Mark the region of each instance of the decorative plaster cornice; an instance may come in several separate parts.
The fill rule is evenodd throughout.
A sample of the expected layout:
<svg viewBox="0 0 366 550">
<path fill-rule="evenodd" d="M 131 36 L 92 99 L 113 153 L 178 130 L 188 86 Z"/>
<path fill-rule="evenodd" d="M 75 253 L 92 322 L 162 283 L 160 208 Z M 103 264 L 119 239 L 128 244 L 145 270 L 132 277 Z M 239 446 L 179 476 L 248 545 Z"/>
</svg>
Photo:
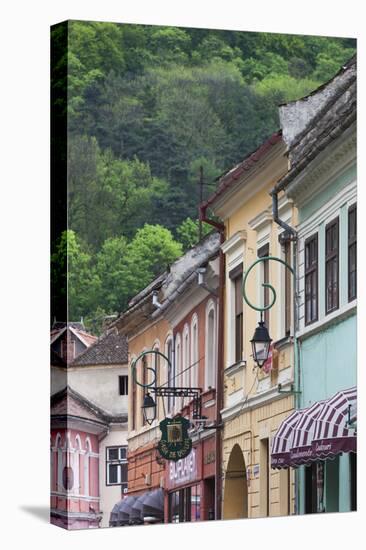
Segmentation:
<svg viewBox="0 0 366 550">
<path fill-rule="evenodd" d="M 335 143 L 325 149 L 290 183 L 286 189 L 286 193 L 298 206 L 304 204 L 308 199 L 312 198 L 317 191 L 323 188 L 331 182 L 332 178 L 342 169 L 356 161 L 356 152 L 357 138 L 355 128 L 351 128 L 347 135 L 342 136 L 342 142 Z"/>
<path fill-rule="evenodd" d="M 289 394 L 284 395 L 278 391 L 278 387 L 276 386 L 268 390 L 263 392 L 259 395 L 255 395 L 249 398 L 247 396 L 236 403 L 232 406 L 225 409 L 221 410 L 221 414 L 223 422 L 227 422 L 231 420 L 239 414 L 243 414 L 250 410 L 265 406 L 280 399 L 287 398 Z M 290 390 L 293 380 L 288 380 L 282 384 L 282 390 Z"/>
<path fill-rule="evenodd" d="M 272 222 L 272 212 L 270 208 L 267 208 L 256 216 L 250 220 L 248 222 L 249 227 L 253 230 L 258 231 L 265 227 L 267 225 Z"/>
<path fill-rule="evenodd" d="M 227 240 L 221 245 L 221 249 L 224 254 L 230 253 L 233 250 L 244 243 L 247 239 L 247 234 L 246 230 L 240 230 L 235 233 Z"/>
</svg>

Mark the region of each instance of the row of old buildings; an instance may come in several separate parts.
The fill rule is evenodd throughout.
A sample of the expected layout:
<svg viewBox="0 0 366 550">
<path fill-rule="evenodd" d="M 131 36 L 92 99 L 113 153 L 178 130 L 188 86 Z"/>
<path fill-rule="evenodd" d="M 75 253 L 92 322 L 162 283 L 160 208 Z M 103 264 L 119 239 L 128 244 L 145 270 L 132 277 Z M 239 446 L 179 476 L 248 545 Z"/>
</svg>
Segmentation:
<svg viewBox="0 0 366 550">
<path fill-rule="evenodd" d="M 103 338 L 89 347 L 90 351 L 108 337 L 128 344 L 128 361 L 122 370 L 128 381 L 126 388 L 128 425 L 110 391 L 107 365 L 89 367 L 89 375 L 74 359 L 68 379 L 70 401 L 66 428 L 61 424 L 52 432 L 64 447 L 64 468 L 76 463 L 81 480 L 86 456 L 91 457 L 90 443 L 99 457 L 99 489 L 95 519 L 102 510 L 104 525 L 195 521 L 355 510 L 356 506 L 356 438 L 357 426 L 356 403 L 357 214 L 356 179 L 356 62 L 354 57 L 327 83 L 306 97 L 279 107 L 281 128 L 245 159 L 220 178 L 215 193 L 200 206 L 200 220 L 211 225 L 213 231 L 134 297 Z M 179 460 L 168 460 L 159 453 L 158 443 L 162 435 L 160 422 L 167 418 L 188 418 L 191 453 Z M 105 505 L 101 490 L 108 480 L 105 471 L 109 445 L 122 446 L 126 447 L 127 492 Z M 80 395 L 98 418 L 98 429 L 86 444 L 86 424 L 75 436 L 74 416 L 79 418 Z M 256 361 L 254 344 L 259 322 L 269 331 L 268 352 L 264 361 Z M 147 393 L 154 395 L 156 407 L 154 417 L 149 420 L 144 413 Z M 68 506 L 67 471 L 59 469 L 58 479 L 66 483 L 62 495 L 53 495 Z M 65 398 L 61 390 L 54 395 L 55 412 Z M 80 458 L 69 458 L 67 436 Z M 196 389 L 200 399 L 194 399 L 181 389 Z M 56 438 L 52 443 L 55 455 L 59 454 Z M 79 480 L 80 496 L 84 496 L 84 485 Z M 111 371 L 112 381 L 121 373 Z M 165 393 L 162 388 L 177 390 Z"/>
</svg>

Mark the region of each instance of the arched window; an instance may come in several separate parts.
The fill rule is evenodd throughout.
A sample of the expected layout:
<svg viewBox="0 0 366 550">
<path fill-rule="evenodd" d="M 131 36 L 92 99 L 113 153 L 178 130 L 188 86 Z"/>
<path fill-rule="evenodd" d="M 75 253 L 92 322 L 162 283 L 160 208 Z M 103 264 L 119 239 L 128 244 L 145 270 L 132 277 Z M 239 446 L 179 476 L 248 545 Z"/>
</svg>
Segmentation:
<svg viewBox="0 0 366 550">
<path fill-rule="evenodd" d="M 54 444 L 55 451 L 53 459 L 54 477 L 53 475 L 54 483 L 54 488 L 57 492 L 62 490 L 62 467 L 63 469 L 62 458 L 63 454 L 62 449 L 62 441 L 61 434 L 57 433 L 55 440 L 55 446 Z"/>
<path fill-rule="evenodd" d="M 181 337 L 179 333 L 176 335 L 175 350 L 175 374 L 174 381 L 173 385 L 178 387 L 182 386 L 182 379 L 181 381 L 182 373 L 181 375 L 182 367 L 181 356 L 182 352 L 181 345 Z M 175 408 L 176 408 L 179 401 L 177 399 L 175 403 Z"/>
<path fill-rule="evenodd" d="M 216 337 L 216 307 L 214 302 L 210 300 L 207 305 L 206 310 L 206 332 L 205 359 L 205 390 L 210 387 L 215 388 L 216 370 L 216 344 L 217 346 Z"/>
<path fill-rule="evenodd" d="M 198 372 L 199 366 L 198 343 L 198 319 L 197 314 L 194 314 L 192 318 L 191 325 L 191 367 L 190 371 L 191 383 L 192 387 L 198 387 Z"/>
<path fill-rule="evenodd" d="M 160 367 L 160 356 L 154 354 L 152 357 L 153 365 L 156 375 L 155 382 L 154 386 L 155 388 L 163 383 L 163 380 L 161 376 Z M 153 396 L 156 402 L 156 418 L 160 418 L 160 412 L 161 398 Z M 153 346 L 153 350 L 160 351 L 160 342 L 156 339 Z M 152 375 L 149 378 L 149 383 L 153 382 L 153 373 L 149 373 Z"/>
<path fill-rule="evenodd" d="M 173 387 L 174 383 L 174 372 L 173 349 L 173 339 L 171 335 L 169 335 L 165 343 L 165 353 L 168 358 L 170 363 L 166 367 L 166 385 L 169 387 Z M 171 413 L 174 406 L 174 399 L 171 395 L 166 398 L 165 406 L 167 410 L 167 413 Z"/>
<path fill-rule="evenodd" d="M 90 459 L 91 459 L 90 455 L 92 451 L 92 447 L 91 444 L 90 439 L 88 436 L 86 439 L 86 452 L 84 456 L 84 494 L 87 496 L 91 495 L 90 494 Z"/>
<path fill-rule="evenodd" d="M 148 377 L 149 373 L 148 368 L 148 356 L 144 355 L 141 360 L 141 374 L 142 384 L 146 385 L 148 382 Z M 140 407 L 141 415 L 141 425 L 145 425 L 146 423 L 145 418 L 142 407 L 146 393 L 148 392 L 147 388 L 142 386 L 141 389 L 140 396 L 141 394 L 141 403 Z"/>
<path fill-rule="evenodd" d="M 80 473 L 81 456 L 82 446 L 81 439 L 79 434 L 77 434 L 75 438 L 75 442 L 74 465 L 74 474 L 75 480 L 74 487 L 74 491 L 76 494 L 80 494 L 81 483 L 80 480 L 81 480 Z"/>
<path fill-rule="evenodd" d="M 71 443 L 71 436 L 69 431 L 66 435 L 64 448 L 65 450 L 62 459 L 62 465 L 61 484 L 63 491 L 72 492 L 74 491 L 75 481 L 73 458 L 74 456 L 74 449 Z"/>
<path fill-rule="evenodd" d="M 187 324 L 184 327 L 183 333 L 182 356 L 182 385 L 185 387 L 191 387 L 190 376 L 190 349 L 189 332 L 189 328 Z M 190 401 L 190 398 L 184 398 L 184 405 Z"/>
<path fill-rule="evenodd" d="M 131 373 L 129 377 L 130 381 L 130 383 L 132 386 L 129 393 L 131 396 L 131 409 L 130 407 L 131 423 L 130 421 L 131 430 L 135 430 L 137 426 L 136 412 L 137 410 L 137 385 L 134 379 L 132 372 L 132 367 L 131 369 Z M 132 357 L 131 360 L 131 365 L 132 365 L 136 358 L 137 357 Z"/>
</svg>

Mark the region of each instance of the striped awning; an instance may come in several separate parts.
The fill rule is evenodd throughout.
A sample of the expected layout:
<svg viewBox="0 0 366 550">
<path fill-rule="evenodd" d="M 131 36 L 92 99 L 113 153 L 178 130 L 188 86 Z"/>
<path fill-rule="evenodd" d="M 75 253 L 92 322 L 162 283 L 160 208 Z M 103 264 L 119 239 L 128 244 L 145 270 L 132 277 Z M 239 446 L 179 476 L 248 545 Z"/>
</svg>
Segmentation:
<svg viewBox="0 0 366 550">
<path fill-rule="evenodd" d="M 144 519 L 143 510 L 143 506 L 144 502 L 148 495 L 148 493 L 144 493 L 138 497 L 133 504 L 129 517 L 130 521 L 130 523 L 143 523 Z"/>
<path fill-rule="evenodd" d="M 303 410 L 296 410 L 282 422 L 272 442 L 271 457 L 271 467 L 274 469 L 288 468 L 290 459 L 290 451 L 292 446 L 293 440 L 294 429 L 299 421 Z"/>
<path fill-rule="evenodd" d="M 156 522 L 164 521 L 164 490 L 160 488 L 155 490 L 146 492 L 138 495 L 130 495 L 117 502 L 110 513 L 110 526 L 121 526 L 131 524 L 140 524 L 145 522 L 143 521 Z"/>
<path fill-rule="evenodd" d="M 151 520 L 152 518 L 163 521 L 164 517 L 164 492 L 162 488 L 160 488 L 155 490 L 148 493 L 146 498 L 143 503 L 143 511 L 144 521 L 147 517 Z"/>
<path fill-rule="evenodd" d="M 121 504 L 118 510 L 118 525 L 125 525 L 129 524 L 129 519 L 133 504 L 134 504 L 137 498 L 136 496 L 130 495 L 132 496 L 128 496 L 121 501 Z"/>
<path fill-rule="evenodd" d="M 337 392 L 333 397 L 326 400 L 316 402 L 308 408 L 295 411 L 281 423 L 272 443 L 271 456 L 271 468 L 282 468 L 295 467 L 316 461 L 334 457 L 342 452 L 356 452 L 357 389 L 351 388 Z"/>
<path fill-rule="evenodd" d="M 309 463 L 316 460 L 312 443 L 313 442 L 315 427 L 315 423 L 320 414 L 323 407 L 326 401 L 320 401 L 315 403 L 307 409 L 303 409 L 298 422 L 294 428 L 293 441 L 290 453 L 290 466 L 296 466 Z"/>
<path fill-rule="evenodd" d="M 356 433 L 355 429 L 352 425 L 356 421 L 357 392 L 356 388 L 350 388 L 336 393 L 332 398 L 326 401 L 318 418 L 315 424 L 313 443 L 314 451 L 317 457 L 324 458 L 328 458 L 333 457 L 342 452 L 356 452 Z"/>
<path fill-rule="evenodd" d="M 110 519 L 109 526 L 118 526 L 125 525 L 129 523 L 129 517 L 133 504 L 138 497 L 132 496 L 127 496 L 116 503 L 113 508 L 110 515 Z"/>
</svg>

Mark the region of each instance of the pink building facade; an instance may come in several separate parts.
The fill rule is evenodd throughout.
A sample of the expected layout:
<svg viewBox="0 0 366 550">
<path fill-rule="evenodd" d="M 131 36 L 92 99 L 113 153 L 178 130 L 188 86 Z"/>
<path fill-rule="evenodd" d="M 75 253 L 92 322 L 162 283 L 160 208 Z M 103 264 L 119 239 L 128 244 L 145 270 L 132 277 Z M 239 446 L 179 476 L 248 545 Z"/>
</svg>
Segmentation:
<svg viewBox="0 0 366 550">
<path fill-rule="evenodd" d="M 100 510 L 99 473 L 99 440 L 107 430 L 108 426 L 99 416 L 98 411 L 94 412 L 77 394 L 68 388 L 52 397 L 51 416 L 51 523 L 67 529 L 81 529 L 98 527 L 102 516 Z"/>
</svg>

